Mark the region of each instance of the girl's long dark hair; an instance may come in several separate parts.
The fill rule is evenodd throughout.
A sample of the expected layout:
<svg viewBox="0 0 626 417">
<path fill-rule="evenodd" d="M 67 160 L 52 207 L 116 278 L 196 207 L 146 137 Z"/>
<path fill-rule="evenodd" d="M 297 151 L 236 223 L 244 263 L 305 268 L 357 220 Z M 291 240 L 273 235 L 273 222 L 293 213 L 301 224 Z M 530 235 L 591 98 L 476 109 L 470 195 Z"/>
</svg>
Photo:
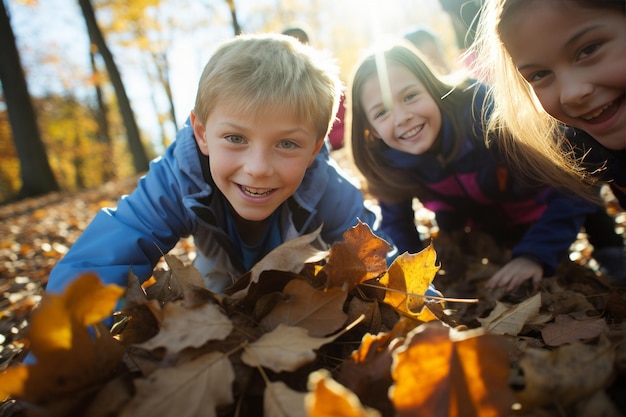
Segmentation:
<svg viewBox="0 0 626 417">
<path fill-rule="evenodd" d="M 382 155 L 389 148 L 380 138 L 376 138 L 371 132 L 365 111 L 361 102 L 361 95 L 364 84 L 373 77 L 379 77 L 375 53 L 362 60 L 353 76 L 351 87 L 350 108 L 352 121 L 351 126 L 351 145 L 354 162 L 367 181 L 368 191 L 381 201 L 392 202 L 404 201 L 425 193 L 423 187 L 404 171 L 392 166 Z M 468 106 L 472 105 L 473 89 L 469 88 L 470 82 L 466 80 L 454 87 L 444 82 L 435 75 L 419 52 L 411 45 L 402 41 L 381 52 L 387 64 L 392 63 L 406 67 L 422 82 L 427 91 L 435 100 L 442 114 L 442 120 L 446 120 L 451 124 L 456 146 L 460 144 L 462 132 L 457 115 Z M 445 156 L 448 160 L 454 157 L 456 149 L 450 154 Z M 475 117 L 482 117 L 479 113 Z"/>
</svg>

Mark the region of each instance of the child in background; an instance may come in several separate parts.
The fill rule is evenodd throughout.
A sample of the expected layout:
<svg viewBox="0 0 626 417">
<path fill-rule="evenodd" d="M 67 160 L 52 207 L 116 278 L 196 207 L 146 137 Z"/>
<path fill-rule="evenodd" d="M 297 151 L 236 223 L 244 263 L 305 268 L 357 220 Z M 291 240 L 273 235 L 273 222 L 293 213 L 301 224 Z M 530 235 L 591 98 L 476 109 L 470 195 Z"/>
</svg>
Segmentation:
<svg viewBox="0 0 626 417">
<path fill-rule="evenodd" d="M 477 54 L 479 67 L 494 84 L 492 89 L 494 110 L 487 132 L 508 132 L 498 138 L 498 146 L 505 150 L 511 164 L 526 169 L 531 175 L 557 187 L 566 188 L 591 199 L 595 198 L 594 181 L 607 182 L 622 207 L 626 209 L 626 42 L 626 3 L 622 0 L 570 0 L 554 1 L 532 0 L 487 0 L 482 10 L 477 41 L 473 48 Z M 626 284 L 626 256 L 623 251 L 613 256 L 619 276 L 613 276 L 616 282 Z"/>
<path fill-rule="evenodd" d="M 204 276 L 208 289 L 218 292 L 229 286 L 271 250 L 291 239 L 313 231 L 322 225 L 321 238 L 329 244 L 341 239 L 344 232 L 360 220 L 374 228 L 375 215 L 365 208 L 361 192 L 346 179 L 329 156 L 324 141 L 336 112 L 342 88 L 335 63 L 325 54 L 284 35 L 241 35 L 223 43 L 210 58 L 200 78 L 195 105 L 187 122 L 163 156 L 152 161 L 148 173 L 139 180 L 137 189 L 120 200 L 117 208 L 101 210 L 66 255 L 52 270 L 47 287 L 49 292 L 60 292 L 80 274 L 90 271 L 97 273 L 104 282 L 126 286 L 130 269 L 142 280 L 149 278 L 160 257 L 174 247 L 181 237 L 193 236 L 197 251 L 195 265 Z"/>
<path fill-rule="evenodd" d="M 403 37 L 414 45 L 430 63 L 432 68 L 437 70 L 438 74 L 443 75 L 449 74 L 451 71 L 443 52 L 443 48 L 440 39 L 436 35 L 426 28 L 418 28 L 405 34 Z"/>
<path fill-rule="evenodd" d="M 344 133 L 345 127 L 344 123 L 345 113 L 345 94 L 342 92 L 340 99 L 338 110 L 330 131 L 328 134 L 328 141 L 332 150 L 341 149 L 344 145 Z M 294 37 L 304 44 L 309 44 L 309 37 L 307 31 L 300 27 L 296 26 L 285 29 L 282 34 Z"/>
<path fill-rule="evenodd" d="M 489 283 L 511 291 L 527 280 L 537 282 L 545 275 L 553 274 L 579 232 L 585 216 L 594 210 L 593 204 L 542 186 L 531 186 L 502 163 L 497 147 L 487 148 L 484 140 L 482 115 L 489 110 L 483 99 L 487 87 L 471 80 L 453 87 L 442 82 L 433 72 L 413 46 L 403 41 L 388 49 L 370 55 L 361 62 L 354 75 L 350 91 L 352 117 L 351 142 L 355 164 L 367 181 L 368 189 L 379 200 L 382 214 L 382 228 L 400 251 L 417 252 L 423 247 L 414 223 L 412 200 L 417 198 L 436 215 L 437 224 L 443 233 L 454 233 L 472 227 L 489 233 L 502 245 L 512 247 L 513 258 L 492 277 Z M 377 67 L 377 58 L 384 58 L 385 67 Z"/>
</svg>

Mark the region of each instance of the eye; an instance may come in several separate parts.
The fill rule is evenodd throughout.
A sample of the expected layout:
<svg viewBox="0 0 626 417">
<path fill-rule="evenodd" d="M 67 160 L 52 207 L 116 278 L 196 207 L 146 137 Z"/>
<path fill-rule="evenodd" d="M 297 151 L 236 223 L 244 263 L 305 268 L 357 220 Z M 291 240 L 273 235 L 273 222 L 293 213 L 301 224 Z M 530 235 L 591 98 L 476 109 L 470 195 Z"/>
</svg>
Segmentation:
<svg viewBox="0 0 626 417">
<path fill-rule="evenodd" d="M 297 143 L 291 140 L 281 140 L 278 145 L 279 148 L 285 150 L 291 150 L 296 149 L 300 147 Z"/>
<path fill-rule="evenodd" d="M 540 81 L 544 78 L 549 75 L 550 72 L 546 70 L 541 70 L 543 71 L 539 71 L 529 74 L 529 76 L 525 78 L 529 81 L 528 82 L 532 83 Z"/>
<path fill-rule="evenodd" d="M 577 55 L 577 59 L 579 60 L 584 59 L 596 52 L 601 46 L 601 43 L 597 42 L 586 46 L 580 50 L 580 51 Z"/>
<path fill-rule="evenodd" d="M 242 136 L 238 135 L 228 135 L 223 138 L 230 143 L 235 144 L 241 144 L 245 143 L 245 139 Z"/>
<path fill-rule="evenodd" d="M 382 109 L 378 111 L 374 114 L 374 119 L 378 119 L 384 116 L 388 113 L 389 110 L 385 108 Z"/>
<path fill-rule="evenodd" d="M 405 98 L 405 102 L 409 102 L 414 99 L 420 94 L 417 93 L 408 93 Z"/>
</svg>

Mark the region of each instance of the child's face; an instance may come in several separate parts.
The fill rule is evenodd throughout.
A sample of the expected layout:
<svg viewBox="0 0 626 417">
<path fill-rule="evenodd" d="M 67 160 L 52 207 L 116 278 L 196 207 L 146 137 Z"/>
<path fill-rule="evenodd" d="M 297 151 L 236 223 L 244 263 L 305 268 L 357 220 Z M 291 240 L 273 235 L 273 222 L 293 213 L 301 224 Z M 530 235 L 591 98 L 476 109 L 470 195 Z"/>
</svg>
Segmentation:
<svg viewBox="0 0 626 417">
<path fill-rule="evenodd" d="M 389 83 L 391 92 L 391 109 L 386 109 L 383 101 L 380 83 L 377 76 L 372 77 L 364 83 L 361 94 L 361 102 L 371 128 L 375 136 L 379 137 L 390 147 L 408 153 L 416 155 L 423 154 L 431 148 L 437 137 L 441 128 L 441 113 L 437 105 L 420 80 L 406 67 L 395 64 L 388 64 Z"/>
<path fill-rule="evenodd" d="M 269 217 L 300 185 L 306 171 L 323 145 L 323 141 L 319 139 L 313 125 L 302 122 L 286 111 L 268 111 L 260 117 L 239 114 L 232 111 L 229 106 L 217 104 L 204 125 L 192 114 L 191 121 L 194 128 L 194 133 L 202 153 L 210 157 L 210 170 L 216 185 L 228 200 L 238 215 L 248 221 L 262 221 Z"/>
<path fill-rule="evenodd" d="M 532 1 L 532 7 L 523 7 L 503 24 L 502 39 L 520 73 L 529 82 L 545 111 L 558 120 L 587 132 L 607 148 L 619 150 L 626 148 L 626 117 L 625 102 L 626 80 L 626 18 L 624 14 L 606 9 L 584 9 L 574 6 L 562 7 L 556 6 L 550 1 Z"/>
</svg>

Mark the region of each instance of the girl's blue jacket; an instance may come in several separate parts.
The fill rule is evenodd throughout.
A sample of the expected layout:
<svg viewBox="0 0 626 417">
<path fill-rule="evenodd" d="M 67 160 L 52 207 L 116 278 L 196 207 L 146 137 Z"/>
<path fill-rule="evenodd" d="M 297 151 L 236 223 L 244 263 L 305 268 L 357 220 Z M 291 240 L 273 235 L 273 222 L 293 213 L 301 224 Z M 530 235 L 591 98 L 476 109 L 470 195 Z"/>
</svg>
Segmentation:
<svg viewBox="0 0 626 417">
<path fill-rule="evenodd" d="M 573 147 L 578 157 L 584 158 L 583 160 L 589 172 L 597 172 L 598 180 L 608 183 L 612 191 L 622 208 L 626 210 L 626 150 L 611 150 L 603 146 L 587 133 L 581 130 L 569 127 L 566 131 L 566 135 Z M 624 132 L 624 140 L 626 143 L 626 132 Z"/>
<path fill-rule="evenodd" d="M 461 136 L 454 132 L 451 121 L 442 114 L 442 128 L 434 148 L 421 155 L 413 155 L 387 147 L 383 152 L 387 165 L 402 172 L 423 186 L 420 195 L 410 196 L 418 198 L 423 205 L 435 213 L 437 223 L 442 231 L 461 230 L 468 226 L 489 231 L 496 231 L 501 235 L 512 234 L 517 230 L 528 228 L 519 241 L 512 249 L 513 256 L 526 256 L 541 264 L 546 275 L 552 275 L 579 233 L 586 216 L 597 209 L 594 205 L 579 198 L 565 195 L 545 186 L 532 186 L 516 177 L 498 157 L 497 143 L 487 147 L 481 117 L 485 86 L 478 84 L 475 98 L 469 93 L 467 103 L 456 115 Z M 401 251 L 417 252 L 422 246 L 415 224 L 411 198 L 404 202 L 396 204 L 381 203 L 381 229 Z"/>
<path fill-rule="evenodd" d="M 130 269 L 142 281 L 150 277 L 159 258 L 173 248 L 180 238 L 193 236 L 197 251 L 196 265 L 206 277 L 207 287 L 218 292 L 230 285 L 245 272 L 240 253 L 226 231 L 228 211 L 223 196 L 212 184 L 209 172 L 208 159 L 199 152 L 188 120 L 164 155 L 152 161 L 148 173 L 139 180 L 136 190 L 120 199 L 117 208 L 101 210 L 64 257 L 51 271 L 47 287 L 48 292 L 60 292 L 80 274 L 91 271 L 96 273 L 104 283 L 126 286 Z M 324 146 L 307 172 L 299 188 L 278 210 L 281 243 L 312 231 L 322 224 L 321 237 L 327 245 L 343 239 L 342 234 L 360 220 L 374 229 L 375 215 L 365 207 L 361 191 L 345 177 Z M 267 247 L 267 253 L 275 247 Z"/>
</svg>

